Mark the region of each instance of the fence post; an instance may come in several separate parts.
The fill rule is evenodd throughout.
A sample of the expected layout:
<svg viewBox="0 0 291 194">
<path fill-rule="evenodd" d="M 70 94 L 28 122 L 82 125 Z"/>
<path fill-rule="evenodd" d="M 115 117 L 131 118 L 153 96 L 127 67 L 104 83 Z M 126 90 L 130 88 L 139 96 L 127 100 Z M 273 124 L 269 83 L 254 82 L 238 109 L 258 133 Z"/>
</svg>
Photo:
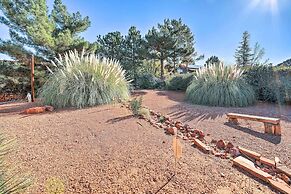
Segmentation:
<svg viewBox="0 0 291 194">
<path fill-rule="evenodd" d="M 35 64 L 34 57 L 32 54 L 31 63 L 31 90 L 32 102 L 36 101 L 35 100 L 35 96 L 34 85 L 34 66 Z"/>
</svg>

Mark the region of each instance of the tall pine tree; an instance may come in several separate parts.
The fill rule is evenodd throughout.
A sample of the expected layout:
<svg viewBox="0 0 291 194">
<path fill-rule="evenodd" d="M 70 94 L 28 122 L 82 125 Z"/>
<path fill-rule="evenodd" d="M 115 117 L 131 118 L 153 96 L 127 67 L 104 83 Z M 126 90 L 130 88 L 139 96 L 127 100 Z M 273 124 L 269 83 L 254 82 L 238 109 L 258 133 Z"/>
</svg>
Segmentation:
<svg viewBox="0 0 291 194">
<path fill-rule="evenodd" d="M 242 40 L 239 45 L 235 53 L 236 64 L 239 66 L 247 66 L 252 65 L 252 63 L 253 55 L 252 50 L 250 46 L 250 35 L 246 30 L 243 34 Z"/>
<path fill-rule="evenodd" d="M 98 37 L 97 35 L 97 46 L 98 48 L 96 52 L 100 55 L 104 57 L 115 59 L 121 62 L 123 61 L 121 61 L 123 58 L 123 50 L 124 38 L 120 32 L 118 31 L 114 31 L 116 32 L 110 32 L 103 36 L 99 35 Z"/>
<path fill-rule="evenodd" d="M 123 57 L 122 64 L 125 69 L 130 77 L 131 78 L 133 79 L 135 84 L 138 76 L 138 72 L 143 63 L 143 59 L 145 58 L 145 53 L 144 40 L 141 35 L 140 31 L 136 29 L 137 28 L 133 26 L 129 28 L 128 35 L 125 36 L 125 38 L 123 48 Z"/>
<path fill-rule="evenodd" d="M 0 23 L 1 23 L 9 27 L 10 39 L 5 41 L 3 40 L 0 41 L 0 51 L 11 56 L 13 58 L 20 60 L 24 60 L 32 53 L 44 61 L 54 58 L 58 53 L 62 54 L 68 50 L 75 49 L 79 50 L 83 48 L 91 50 L 95 50 L 95 45 L 88 42 L 79 36 L 79 33 L 84 31 L 91 25 L 88 17 L 83 18 L 79 12 L 71 14 L 67 11 L 66 7 L 61 0 L 55 0 L 51 14 L 48 13 L 48 9 L 46 4 L 46 0 L 25 0 L 21 1 L 17 0 L 0 0 L 0 8 L 4 15 L 0 17 Z"/>
</svg>

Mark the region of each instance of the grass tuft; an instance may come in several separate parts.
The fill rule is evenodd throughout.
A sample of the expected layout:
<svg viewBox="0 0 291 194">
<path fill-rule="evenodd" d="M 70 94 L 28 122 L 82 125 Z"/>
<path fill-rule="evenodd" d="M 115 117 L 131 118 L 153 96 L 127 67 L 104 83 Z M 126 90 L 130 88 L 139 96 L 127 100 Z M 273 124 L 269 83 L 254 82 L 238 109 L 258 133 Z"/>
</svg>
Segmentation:
<svg viewBox="0 0 291 194">
<path fill-rule="evenodd" d="M 45 104 L 51 105 L 57 108 L 70 107 L 82 108 L 85 107 L 111 103 L 117 101 L 129 99 L 129 83 L 126 78 L 124 70 L 121 67 L 118 61 L 99 57 L 94 54 L 85 54 L 84 51 L 80 54 L 76 51 L 70 51 L 63 56 L 56 59 L 56 63 L 52 62 L 56 69 L 56 71 L 50 70 L 51 76 L 43 86 L 40 91 L 39 96 L 43 99 Z"/>
<path fill-rule="evenodd" d="M 243 71 L 236 66 L 225 66 L 221 63 L 218 65 L 211 65 L 207 68 L 200 69 L 197 73 L 193 80 L 191 84 L 186 91 L 186 99 L 194 104 L 206 105 L 210 106 L 233 107 L 242 107 L 254 104 L 255 102 L 255 94 L 252 88 L 243 78 Z"/>
</svg>

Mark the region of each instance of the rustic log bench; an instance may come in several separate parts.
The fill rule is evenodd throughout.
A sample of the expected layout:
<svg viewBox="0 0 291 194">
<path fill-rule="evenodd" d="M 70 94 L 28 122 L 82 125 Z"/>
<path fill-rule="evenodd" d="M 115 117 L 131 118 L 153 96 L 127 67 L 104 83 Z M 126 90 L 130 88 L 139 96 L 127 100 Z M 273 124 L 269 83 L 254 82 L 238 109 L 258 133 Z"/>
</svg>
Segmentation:
<svg viewBox="0 0 291 194">
<path fill-rule="evenodd" d="M 227 115 L 229 122 L 231 122 L 235 124 L 238 124 L 238 119 L 250 120 L 255 121 L 262 122 L 264 123 L 265 133 L 268 133 L 277 135 L 281 135 L 281 131 L 280 120 L 279 118 L 274 118 L 258 116 L 242 114 L 234 113 L 228 113 Z"/>
</svg>

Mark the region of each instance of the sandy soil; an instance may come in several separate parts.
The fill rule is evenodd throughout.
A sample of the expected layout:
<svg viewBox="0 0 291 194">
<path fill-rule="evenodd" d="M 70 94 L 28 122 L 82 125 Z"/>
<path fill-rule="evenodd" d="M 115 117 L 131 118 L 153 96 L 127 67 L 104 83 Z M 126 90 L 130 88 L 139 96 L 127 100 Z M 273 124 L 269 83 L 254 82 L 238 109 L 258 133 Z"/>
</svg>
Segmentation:
<svg viewBox="0 0 291 194">
<path fill-rule="evenodd" d="M 146 122 L 132 117 L 130 111 L 120 105 L 109 105 L 79 110 L 66 110 L 43 114 L 29 116 L 18 114 L 22 107 L 34 106 L 31 104 L 14 103 L 6 105 L 0 105 L 0 128 L 2 132 L 17 139 L 17 150 L 9 156 L 9 162 L 17 165 L 17 169 L 26 172 L 30 172 L 34 178 L 34 183 L 26 193 L 45 193 L 47 180 L 53 177 L 59 178 L 65 185 L 65 193 L 156 193 L 168 180 L 174 172 L 174 161 L 172 149 L 172 137 L 167 135 L 160 129 L 155 129 Z M 189 105 L 182 102 L 183 94 L 175 92 L 143 91 L 145 104 L 153 109 L 194 125 L 211 134 L 210 138 L 219 138 L 230 139 L 236 144 L 255 149 L 263 153 L 271 155 L 279 155 L 283 161 L 290 161 L 290 124 L 287 120 L 290 116 L 283 117 L 283 133 L 281 141 L 271 142 L 272 137 L 264 138 L 264 134 L 259 131 L 252 133 L 248 130 L 237 129 L 224 125 L 225 119 L 224 113 L 231 110 L 256 111 L 264 115 L 275 114 L 266 112 L 271 106 L 241 109 L 231 109 L 211 108 Z M 276 193 L 267 186 L 232 167 L 231 162 L 203 154 L 187 142 L 182 141 L 183 147 L 183 155 L 177 166 L 177 175 L 158 193 L 205 193 L 216 193 L 221 194 L 234 193 L 238 194 L 251 193 L 261 194 Z"/>
</svg>

